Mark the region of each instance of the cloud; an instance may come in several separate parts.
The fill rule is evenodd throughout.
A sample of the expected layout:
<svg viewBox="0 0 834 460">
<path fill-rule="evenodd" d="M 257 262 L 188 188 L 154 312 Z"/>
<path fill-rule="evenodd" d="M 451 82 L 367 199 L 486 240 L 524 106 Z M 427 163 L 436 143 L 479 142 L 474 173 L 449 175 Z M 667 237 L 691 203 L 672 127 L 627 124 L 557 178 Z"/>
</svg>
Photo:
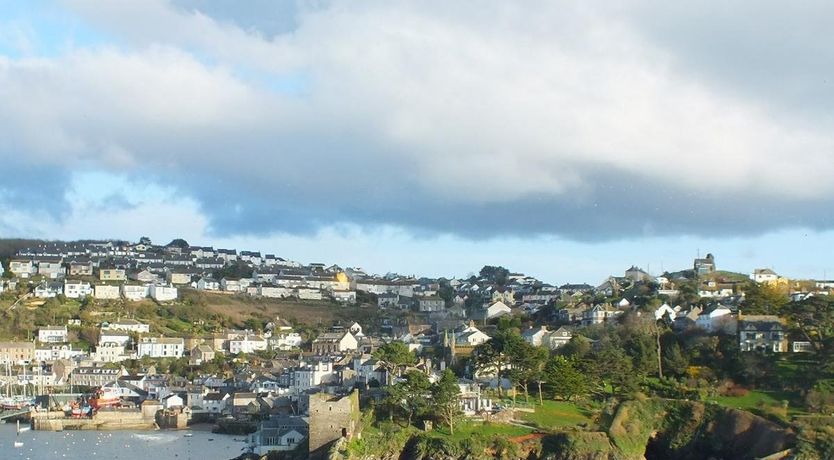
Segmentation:
<svg viewBox="0 0 834 460">
<path fill-rule="evenodd" d="M 766 97 L 788 55 L 763 49 L 769 73 L 751 90 L 743 82 L 756 71 L 710 59 L 695 29 L 651 26 L 655 18 L 683 24 L 686 11 L 669 6 L 653 10 L 642 3 L 606 9 L 583 3 L 573 5 L 485 3 L 479 5 L 381 2 L 265 5 L 266 21 L 257 21 L 257 10 L 231 15 L 221 1 L 206 9 L 185 0 L 172 5 L 161 0 L 109 3 L 69 0 L 65 6 L 97 28 L 119 38 L 119 45 L 72 48 L 57 57 L 0 58 L 0 159 L 12 159 L 28 169 L 60 171 L 101 170 L 172 188 L 181 198 L 194 200 L 213 235 L 311 233 L 327 225 L 403 226 L 419 234 L 452 233 L 478 239 L 502 235 L 558 235 L 585 241 L 679 234 L 752 234 L 793 225 L 827 230 L 833 223 L 818 210 L 831 207 L 834 142 L 831 115 L 812 117 L 798 103 L 814 94 L 782 92 Z M 728 41 L 727 21 L 717 21 L 714 45 Z M 763 31 L 747 25 L 739 42 L 751 44 Z M 20 195 L 23 184 L 2 184 L 0 190 Z M 725 52 L 729 56 L 744 55 L 748 48 L 740 45 Z M 791 42 L 792 49 L 813 38 L 800 35 Z M 802 83 L 798 72 L 788 71 L 796 87 Z"/>
</svg>

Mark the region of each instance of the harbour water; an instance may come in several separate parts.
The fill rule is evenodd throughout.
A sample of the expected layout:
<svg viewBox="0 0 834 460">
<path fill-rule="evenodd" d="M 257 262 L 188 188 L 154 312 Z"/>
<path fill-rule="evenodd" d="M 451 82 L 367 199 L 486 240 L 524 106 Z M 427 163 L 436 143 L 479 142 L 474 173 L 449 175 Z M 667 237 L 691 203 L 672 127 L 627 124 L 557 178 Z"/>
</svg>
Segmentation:
<svg viewBox="0 0 834 460">
<path fill-rule="evenodd" d="M 199 430 L 157 431 L 67 431 L 57 432 L 28 430 L 17 436 L 15 424 L 0 424 L 0 459 L 18 459 L 41 460 L 45 459 L 68 460 L 109 459 L 132 460 L 165 460 L 169 459 L 220 460 L 229 460 L 241 454 L 246 443 L 241 441 L 242 436 L 221 435 Z M 14 447 L 15 441 L 24 442 L 22 447 Z"/>
</svg>

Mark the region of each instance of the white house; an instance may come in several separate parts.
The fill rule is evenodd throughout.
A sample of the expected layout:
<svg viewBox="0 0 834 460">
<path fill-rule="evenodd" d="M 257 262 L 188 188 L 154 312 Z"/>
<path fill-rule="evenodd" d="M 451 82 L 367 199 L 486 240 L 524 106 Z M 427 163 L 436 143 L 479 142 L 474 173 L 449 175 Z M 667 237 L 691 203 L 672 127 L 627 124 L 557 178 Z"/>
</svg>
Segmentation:
<svg viewBox="0 0 834 460">
<path fill-rule="evenodd" d="M 116 285 L 95 285 L 93 297 L 96 299 L 106 300 L 109 299 L 120 299 L 120 287 Z"/>
<path fill-rule="evenodd" d="M 46 326 L 38 329 L 38 341 L 42 343 L 60 343 L 67 342 L 68 331 L 66 326 Z"/>
<path fill-rule="evenodd" d="M 126 352 L 125 345 L 113 342 L 102 342 L 100 341 L 94 354 L 94 359 L 99 362 L 110 363 L 123 361 L 132 358 L 132 355 Z"/>
<path fill-rule="evenodd" d="M 149 293 L 149 288 L 145 285 L 136 285 L 126 284 L 121 286 L 122 294 L 126 300 L 131 301 L 139 301 L 147 297 Z"/>
<path fill-rule="evenodd" d="M 488 306 L 484 308 L 483 314 L 486 319 L 490 319 L 494 318 L 511 313 L 512 309 L 501 301 L 497 301 L 492 303 Z"/>
<path fill-rule="evenodd" d="M 477 346 L 491 339 L 489 336 L 478 329 L 470 321 L 470 324 L 460 331 L 454 334 L 456 344 L 460 345 Z"/>
<path fill-rule="evenodd" d="M 344 290 L 334 289 L 329 292 L 331 296 L 336 302 L 347 303 L 356 303 L 356 291 L 348 290 Z"/>
<path fill-rule="evenodd" d="M 220 287 L 223 291 L 230 292 L 242 292 L 243 288 L 240 280 L 236 279 L 226 278 L 225 277 L 220 280 Z"/>
<path fill-rule="evenodd" d="M 202 408 L 212 414 L 220 414 L 227 408 L 227 402 L 230 398 L 229 393 L 208 393 L 203 396 L 202 401 Z"/>
<path fill-rule="evenodd" d="M 82 350 L 73 349 L 71 344 L 66 344 L 62 345 L 53 345 L 49 347 L 40 347 L 35 349 L 35 360 L 41 362 L 45 362 L 61 360 L 70 360 L 85 354 Z"/>
<path fill-rule="evenodd" d="M 298 367 L 293 370 L 292 374 L 290 387 L 298 392 L 302 392 L 318 386 L 324 383 L 330 383 L 334 382 L 338 379 L 338 375 L 333 366 L 332 362 L 328 360 L 322 360 L 311 363 L 301 363 Z"/>
<path fill-rule="evenodd" d="M 151 285 L 149 294 L 154 300 L 162 302 L 163 301 L 170 301 L 178 299 L 178 290 L 176 287 L 159 285 Z"/>
<path fill-rule="evenodd" d="M 130 337 L 128 333 L 121 331 L 117 331 L 102 329 L 99 336 L 99 345 L 110 343 L 114 343 L 119 345 L 123 347 L 130 343 Z"/>
<path fill-rule="evenodd" d="M 197 289 L 200 290 L 211 291 L 215 291 L 220 290 L 220 283 L 212 278 L 204 277 L 197 281 Z"/>
<path fill-rule="evenodd" d="M 152 358 L 157 358 L 172 357 L 179 358 L 183 356 L 184 352 L 184 339 L 180 338 L 154 337 L 146 337 L 139 341 L 137 355 L 139 357 L 148 356 Z"/>
<path fill-rule="evenodd" d="M 279 350 L 289 350 L 295 348 L 299 348 L 303 342 L 302 337 L 297 332 L 289 332 L 287 333 L 280 333 L 270 338 L 271 348 Z"/>
<path fill-rule="evenodd" d="M 710 333 L 713 333 L 721 331 L 730 332 L 735 332 L 736 328 L 736 320 L 729 308 L 722 306 L 718 306 L 707 313 L 703 313 L 698 316 L 696 320 L 696 326 L 701 328 Z"/>
<path fill-rule="evenodd" d="M 9 269 L 11 273 L 18 277 L 23 278 L 28 278 L 36 272 L 34 264 L 32 260 L 28 259 L 12 259 L 9 263 Z"/>
<path fill-rule="evenodd" d="M 134 319 L 129 318 L 127 319 L 122 319 L 103 325 L 101 330 L 114 330 L 141 333 L 147 333 L 151 330 L 149 324 L 146 324 Z"/>
<path fill-rule="evenodd" d="M 535 327 L 525 330 L 522 334 L 523 339 L 530 344 L 534 346 L 541 346 L 543 343 L 543 341 L 549 332 L 546 326 L 538 326 L 540 327 Z"/>
<path fill-rule="evenodd" d="M 63 284 L 59 282 L 49 282 L 43 281 L 35 287 L 33 292 L 36 298 L 53 298 L 58 295 L 63 293 Z"/>
<path fill-rule="evenodd" d="M 762 269 L 755 269 L 751 275 L 750 274 L 750 279 L 758 283 L 763 283 L 774 282 L 779 279 L 779 275 L 772 270 L 767 268 Z"/>
<path fill-rule="evenodd" d="M 267 349 L 267 340 L 258 335 L 243 335 L 229 340 L 229 350 L 231 354 L 246 353 L 252 353 L 256 351 L 262 351 Z"/>
<path fill-rule="evenodd" d="M 74 298 L 72 299 L 82 298 L 93 293 L 90 283 L 82 281 L 66 281 L 64 285 L 64 295 L 68 298 Z"/>
<path fill-rule="evenodd" d="M 167 409 L 178 408 L 184 407 L 184 403 L 183 398 L 176 394 L 177 393 L 172 393 L 162 399 L 163 408 Z"/>
</svg>

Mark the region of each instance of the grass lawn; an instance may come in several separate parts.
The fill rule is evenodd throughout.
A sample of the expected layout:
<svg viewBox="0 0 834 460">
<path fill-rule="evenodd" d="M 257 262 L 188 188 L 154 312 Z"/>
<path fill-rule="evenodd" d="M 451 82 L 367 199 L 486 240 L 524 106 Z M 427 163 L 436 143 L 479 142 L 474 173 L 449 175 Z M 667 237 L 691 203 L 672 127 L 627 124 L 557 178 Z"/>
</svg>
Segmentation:
<svg viewBox="0 0 834 460">
<path fill-rule="evenodd" d="M 750 411 L 755 411 L 762 408 L 762 406 L 773 407 L 781 406 L 783 401 L 789 401 L 788 413 L 792 415 L 805 414 L 803 410 L 798 408 L 797 401 L 798 395 L 787 392 L 753 390 L 743 396 L 718 396 L 708 400 L 723 406 Z"/>
<path fill-rule="evenodd" d="M 512 437 L 525 435 L 534 431 L 530 429 L 513 425 L 498 423 L 466 422 L 460 422 L 454 426 L 454 435 L 450 435 L 447 426 L 441 426 L 435 425 L 435 429 L 431 433 L 433 436 L 444 437 L 458 440 L 467 438 L 475 434 L 483 436 L 496 436 Z"/>
<path fill-rule="evenodd" d="M 542 406 L 534 405 L 535 413 L 517 412 L 517 416 L 524 420 L 544 429 L 558 429 L 570 427 L 576 427 L 582 424 L 590 425 L 592 422 L 592 414 L 585 409 L 581 409 L 571 402 L 545 400 Z"/>
</svg>

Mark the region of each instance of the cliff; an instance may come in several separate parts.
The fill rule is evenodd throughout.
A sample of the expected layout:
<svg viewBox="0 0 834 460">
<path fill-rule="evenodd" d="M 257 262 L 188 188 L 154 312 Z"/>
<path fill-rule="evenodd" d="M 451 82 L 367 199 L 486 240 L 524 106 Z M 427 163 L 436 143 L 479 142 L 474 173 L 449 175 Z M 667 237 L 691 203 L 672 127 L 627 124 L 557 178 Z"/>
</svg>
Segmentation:
<svg viewBox="0 0 834 460">
<path fill-rule="evenodd" d="M 623 402 L 607 419 L 611 420 L 605 431 L 570 431 L 532 435 L 509 439 L 499 436 L 477 435 L 462 439 L 444 438 L 410 429 L 379 434 L 352 441 L 340 453 L 341 459 L 356 460 L 382 460 L 411 459 L 418 460 L 485 459 L 612 460 L 731 458 L 736 459 L 762 458 L 792 448 L 795 444 L 795 436 L 791 431 L 763 418 L 747 412 L 698 402 L 651 399 Z"/>
</svg>

